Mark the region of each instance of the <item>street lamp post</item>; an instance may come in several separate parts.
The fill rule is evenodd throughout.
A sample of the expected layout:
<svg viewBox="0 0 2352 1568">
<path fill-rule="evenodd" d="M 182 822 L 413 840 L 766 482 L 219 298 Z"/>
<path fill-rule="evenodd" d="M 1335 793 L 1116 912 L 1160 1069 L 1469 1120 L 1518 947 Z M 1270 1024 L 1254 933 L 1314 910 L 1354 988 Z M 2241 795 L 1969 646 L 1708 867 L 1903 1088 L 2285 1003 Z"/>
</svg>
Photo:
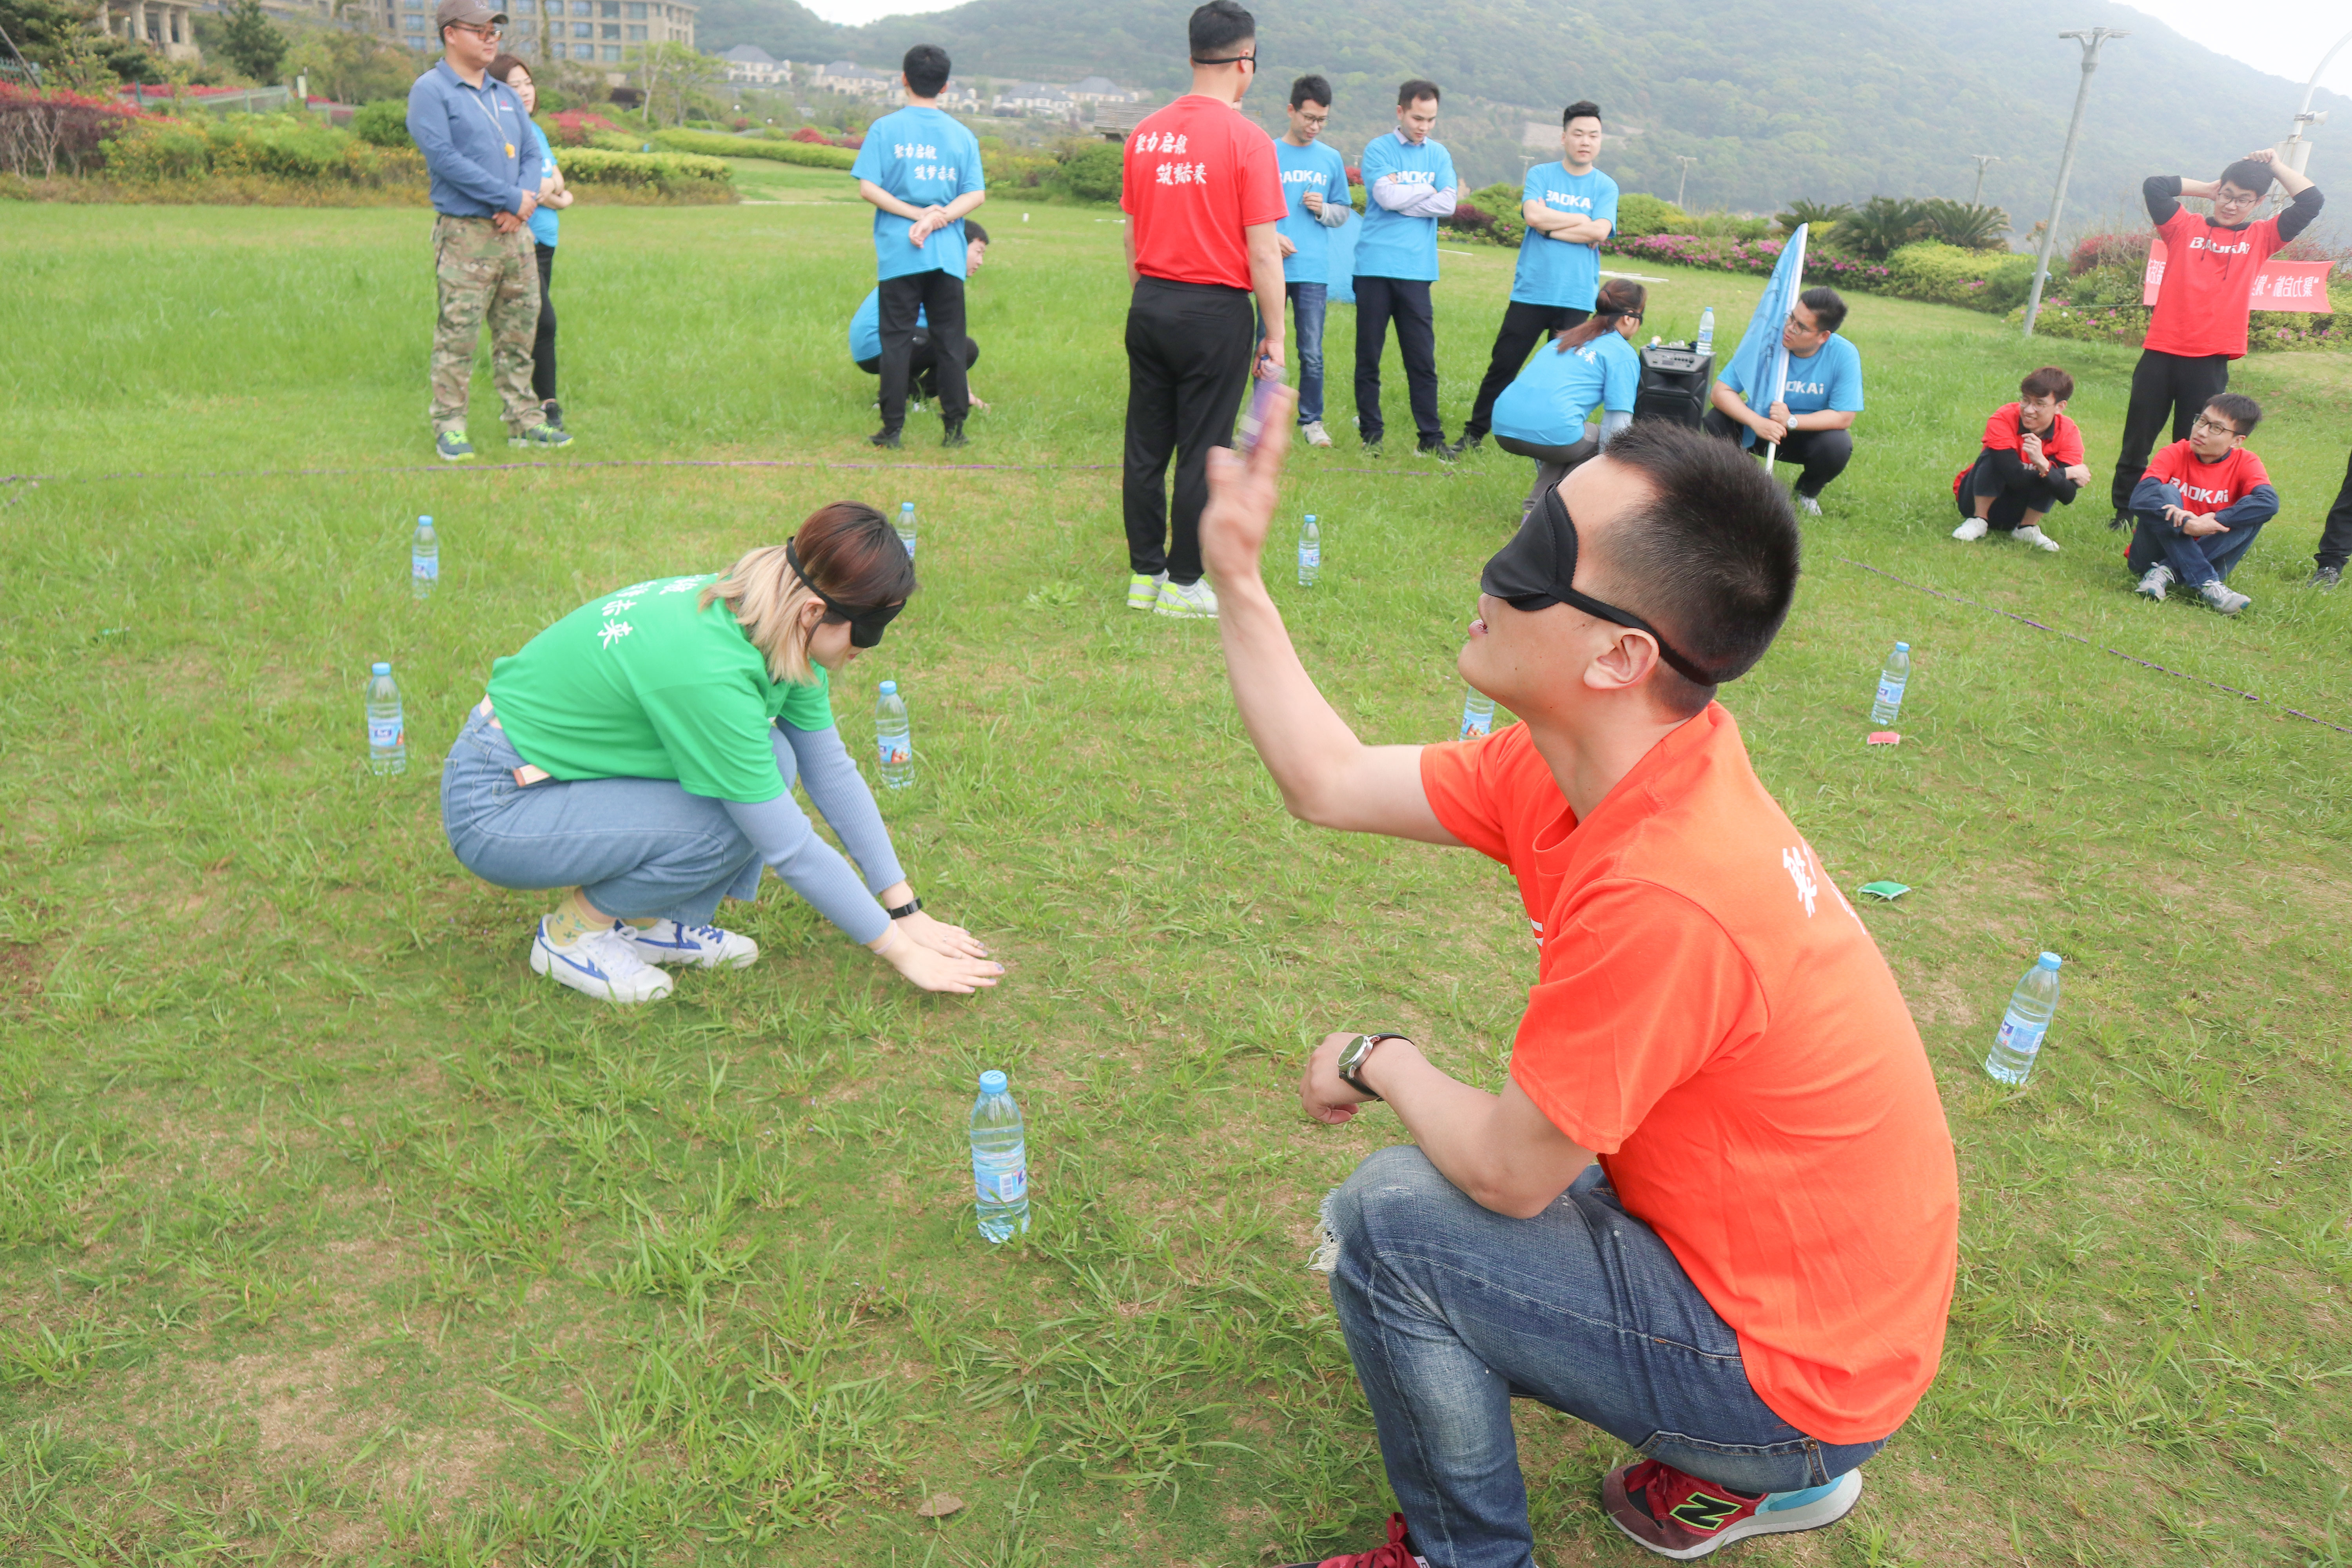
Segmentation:
<svg viewBox="0 0 2352 1568">
<path fill-rule="evenodd" d="M 1694 156 L 1676 155 L 1681 167 L 1681 172 L 1678 179 L 1677 195 L 1675 205 L 1679 209 L 1683 205 L 1688 169 L 1696 160 Z"/>
<path fill-rule="evenodd" d="M 2054 188 L 2052 205 L 2039 249 L 2037 265 L 2023 318 L 2023 336 L 2032 336 L 2048 272 L 2050 254 L 2054 246 L 2085 106 L 2090 79 L 2097 66 L 2100 48 L 2105 41 L 2129 36 L 2126 32 L 2103 27 L 2062 32 L 2059 37 L 2077 41 L 2082 50 L 2081 78 Z"/>
<path fill-rule="evenodd" d="M 2294 119 L 2293 132 L 2276 148 L 2281 160 L 2300 174 L 2305 172 L 2310 153 L 2308 130 L 2326 121 L 2326 112 L 2312 113 L 2311 104 L 2320 80 L 2337 54 L 2352 42 L 2352 33 L 2347 33 L 2335 43 L 2322 58 L 2308 82 Z"/>
<path fill-rule="evenodd" d="M 1987 168 L 1990 163 L 2002 161 L 1999 156 L 1987 154 L 1970 154 L 1977 166 L 1976 180 L 1970 205 L 1981 205 L 1981 193 Z"/>
</svg>

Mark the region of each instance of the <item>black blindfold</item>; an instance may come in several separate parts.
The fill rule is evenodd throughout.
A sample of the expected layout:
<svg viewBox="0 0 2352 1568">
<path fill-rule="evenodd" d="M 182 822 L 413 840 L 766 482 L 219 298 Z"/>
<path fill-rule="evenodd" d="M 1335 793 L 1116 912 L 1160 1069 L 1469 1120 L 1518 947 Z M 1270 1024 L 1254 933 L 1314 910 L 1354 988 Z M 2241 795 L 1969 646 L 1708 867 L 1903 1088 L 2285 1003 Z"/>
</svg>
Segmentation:
<svg viewBox="0 0 2352 1568">
<path fill-rule="evenodd" d="M 1521 611 L 1537 611 L 1556 604 L 1567 604 L 1598 618 L 1649 635 L 1656 642 L 1663 662 L 1696 684 L 1713 687 L 1718 679 L 1687 658 L 1643 617 L 1579 592 L 1572 585 L 1578 552 L 1578 535 L 1557 486 L 1548 489 L 1514 538 L 1491 558 L 1482 572 L 1481 588 L 1488 595 Z"/>
<path fill-rule="evenodd" d="M 786 546 L 786 561 L 795 574 L 824 604 L 829 612 L 849 623 L 851 646 L 862 649 L 869 649 L 878 645 L 886 627 L 904 608 L 905 602 L 872 606 L 849 606 L 837 602 L 814 583 L 802 568 L 793 542 L 788 540 Z"/>
</svg>

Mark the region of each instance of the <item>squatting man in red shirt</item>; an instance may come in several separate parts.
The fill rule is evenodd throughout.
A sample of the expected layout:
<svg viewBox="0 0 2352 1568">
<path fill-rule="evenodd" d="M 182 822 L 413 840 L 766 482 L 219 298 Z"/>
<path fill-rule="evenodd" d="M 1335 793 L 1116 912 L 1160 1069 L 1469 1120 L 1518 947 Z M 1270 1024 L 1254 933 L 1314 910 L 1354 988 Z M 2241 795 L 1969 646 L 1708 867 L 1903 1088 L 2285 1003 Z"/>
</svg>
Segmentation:
<svg viewBox="0 0 2352 1568">
<path fill-rule="evenodd" d="M 1401 1507 L 1381 1547 L 1327 1560 L 1324 1568 L 1532 1568 L 1532 1540 L 1508 1402 L 1529 1396 L 1609 1431 L 1641 1455 L 1603 1479 L 1604 1509 L 1624 1533 L 1661 1555 L 1691 1559 L 1746 1535 L 1825 1526 L 1855 1506 L 1861 1466 L 1903 1422 L 1936 1373 L 1955 1275 L 1958 1187 L 1953 1151 L 1927 1060 L 1901 996 L 1868 931 L 1749 767 L 1738 726 L 1713 695 L 1764 655 L 1791 605 L 1800 540 L 1788 497 L 1732 445 L 1671 424 L 1637 422 L 1549 492 L 1486 567 L 1459 670 L 1521 721 L 1486 741 L 1424 747 L 1360 743 L 1305 671 L 1259 574 L 1290 422 L 1277 416 L 1250 458 L 1213 452 L 1202 535 L 1234 694 L 1253 742 L 1294 815 L 1319 826 L 1477 849 L 1511 869 L 1538 943 L 1538 972 L 1499 1095 L 1448 1076 L 1408 1037 L 1343 1030 L 1313 1051 L 1300 1092 L 1309 1116 L 1335 1125 L 1383 1100 L 1413 1139 L 1368 1158 L 1324 1205 L 1331 1292 Z"/>
<path fill-rule="evenodd" d="M 2229 588 L 2225 580 L 2249 551 L 2261 529 L 2279 510 L 2280 500 L 2262 462 L 2244 444 L 2263 416 L 2259 404 L 2244 395 L 2224 394 L 2207 402 L 2188 437 L 2155 455 L 2130 498 L 2136 527 L 2126 556 L 2127 569 L 2140 577 L 2136 592 L 2160 602 L 2176 583 L 2196 593 L 2207 605 L 2231 616 L 2252 605 L 2250 597 Z"/>
</svg>

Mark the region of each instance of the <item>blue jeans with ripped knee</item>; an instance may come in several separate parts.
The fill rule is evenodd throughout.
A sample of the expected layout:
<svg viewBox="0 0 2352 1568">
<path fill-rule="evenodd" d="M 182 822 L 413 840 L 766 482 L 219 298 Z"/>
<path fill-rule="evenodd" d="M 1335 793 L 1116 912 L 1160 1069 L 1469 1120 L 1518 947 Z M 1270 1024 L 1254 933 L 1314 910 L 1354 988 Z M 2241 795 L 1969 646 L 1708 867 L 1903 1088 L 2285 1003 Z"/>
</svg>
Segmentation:
<svg viewBox="0 0 2352 1568">
<path fill-rule="evenodd" d="M 1508 1406 L 1514 1394 L 1536 1399 L 1609 1432 L 1651 1458 L 1740 1492 L 1794 1490 L 1823 1483 L 1860 1465 L 1884 1444 L 1823 1444 L 1778 1417 L 1749 1387 L 1735 1332 L 1715 1313 L 1656 1233 L 1624 1211 L 1596 1164 L 1538 1216 L 1518 1221 L 1484 1208 L 1447 1181 L 1417 1148 L 1401 1145 L 1371 1154 L 1326 1204 L 1326 1228 L 1337 1245 L 1331 1295 L 1379 1432 L 1385 1468 L 1419 1551 L 1434 1568 L 1532 1568 L 1532 1538 Z"/>
</svg>

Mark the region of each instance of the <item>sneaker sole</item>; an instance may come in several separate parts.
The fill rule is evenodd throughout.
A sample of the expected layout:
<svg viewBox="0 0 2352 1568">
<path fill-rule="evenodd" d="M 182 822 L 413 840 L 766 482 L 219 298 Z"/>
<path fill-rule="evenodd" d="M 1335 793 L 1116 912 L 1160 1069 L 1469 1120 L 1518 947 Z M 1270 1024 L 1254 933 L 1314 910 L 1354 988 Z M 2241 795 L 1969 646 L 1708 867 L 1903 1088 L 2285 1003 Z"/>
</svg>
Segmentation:
<svg viewBox="0 0 2352 1568">
<path fill-rule="evenodd" d="M 567 966 L 558 965 L 549 949 L 534 937 L 529 962 L 533 972 L 593 998 L 620 1005 L 635 1005 L 658 1000 L 670 995 L 675 984 L 667 974 L 653 971 L 654 985 L 642 995 L 624 995 L 615 991 L 610 983 L 591 978 Z"/>
<path fill-rule="evenodd" d="M 572 443 L 569 437 L 561 441 L 539 440 L 523 437 L 509 437 L 508 443 L 510 447 L 554 450 L 567 447 Z"/>
<path fill-rule="evenodd" d="M 473 460 L 478 456 L 474 451 L 455 454 L 436 449 L 436 456 L 445 461 L 458 462 Z"/>
<path fill-rule="evenodd" d="M 1170 608 L 1165 603 L 1154 605 L 1154 614 L 1171 618 L 1192 619 L 1216 619 L 1216 612 Z"/>
<path fill-rule="evenodd" d="M 1691 1561 L 1706 1556 L 1725 1545 L 1757 1535 L 1806 1531 L 1824 1528 L 1843 1519 L 1857 1504 L 1863 1489 L 1861 1472 L 1853 1469 L 1840 1479 L 1834 1492 L 1808 1505 L 1772 1514 L 1755 1514 L 1696 1546 L 1676 1552 L 1642 1540 L 1612 1516 L 1611 1521 L 1625 1537 L 1653 1553 L 1677 1561 Z"/>
<path fill-rule="evenodd" d="M 730 956 L 723 953 L 709 954 L 702 952 L 657 949 L 642 942 L 635 942 L 639 959 L 650 965 L 663 966 L 679 964 L 708 969 L 748 967 L 757 960 L 760 951 L 754 943 L 745 952 Z"/>
</svg>

